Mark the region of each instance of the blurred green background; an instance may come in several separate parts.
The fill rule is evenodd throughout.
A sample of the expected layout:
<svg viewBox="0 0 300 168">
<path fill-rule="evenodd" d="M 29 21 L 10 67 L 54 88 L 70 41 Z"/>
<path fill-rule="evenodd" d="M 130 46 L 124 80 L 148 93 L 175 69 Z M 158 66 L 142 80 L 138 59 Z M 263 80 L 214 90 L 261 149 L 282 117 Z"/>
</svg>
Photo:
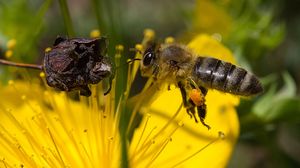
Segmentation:
<svg viewBox="0 0 300 168">
<path fill-rule="evenodd" d="M 115 45 L 124 44 L 126 58 L 132 58 L 134 54 L 128 50 L 142 40 L 144 28 L 151 28 L 156 31 L 158 39 L 162 40 L 168 36 L 172 36 L 181 42 L 187 42 L 195 35 L 199 33 L 207 33 L 222 41 L 235 55 L 240 65 L 258 75 L 261 79 L 265 88 L 265 93 L 253 99 L 243 100 L 238 108 L 241 126 L 241 134 L 236 148 L 228 167 L 300 167 L 300 99 L 299 95 L 300 77 L 300 0 L 188 0 L 184 1 L 178 0 L 122 0 L 92 0 L 88 1 L 74 0 L 65 1 L 61 0 L 0 0 L 0 58 L 29 63 L 41 63 L 43 58 L 43 52 L 45 48 L 52 45 L 57 35 L 73 37 L 88 37 L 91 30 L 100 28 L 101 34 L 108 37 L 110 41 L 109 56 L 113 56 Z M 11 68 L 0 66 L 0 80 L 4 84 L 16 75 Z M 10 39 L 16 39 L 16 45 L 12 48 L 6 45 Z M 12 56 L 8 58 L 7 51 L 12 51 Z"/>
</svg>

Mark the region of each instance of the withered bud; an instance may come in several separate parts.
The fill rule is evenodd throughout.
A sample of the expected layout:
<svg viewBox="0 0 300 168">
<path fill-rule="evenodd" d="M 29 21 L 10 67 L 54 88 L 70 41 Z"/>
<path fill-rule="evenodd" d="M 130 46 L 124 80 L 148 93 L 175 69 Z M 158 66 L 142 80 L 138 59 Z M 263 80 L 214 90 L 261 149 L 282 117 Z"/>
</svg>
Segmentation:
<svg viewBox="0 0 300 168">
<path fill-rule="evenodd" d="M 103 79 L 108 77 L 112 75 L 112 66 L 107 56 L 106 57 L 108 43 L 106 38 L 103 37 L 94 39 L 82 38 L 75 38 L 69 39 L 58 37 L 55 41 L 53 46 L 51 50 L 45 53 L 45 55 L 43 67 L 46 75 L 46 79 L 49 86 L 56 88 L 60 90 L 65 91 L 80 90 L 80 94 L 84 96 L 90 96 L 92 91 L 88 88 L 88 84 L 95 84 L 99 82 Z"/>
</svg>

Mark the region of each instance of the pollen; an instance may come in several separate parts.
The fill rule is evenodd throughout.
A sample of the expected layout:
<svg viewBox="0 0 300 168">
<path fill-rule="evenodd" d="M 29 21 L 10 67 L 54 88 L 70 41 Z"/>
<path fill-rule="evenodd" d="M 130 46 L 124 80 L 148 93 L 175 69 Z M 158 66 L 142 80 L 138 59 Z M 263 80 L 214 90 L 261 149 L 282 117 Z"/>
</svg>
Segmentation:
<svg viewBox="0 0 300 168">
<path fill-rule="evenodd" d="M 202 105 L 204 100 L 202 94 L 201 90 L 196 89 L 192 89 L 189 94 L 190 98 L 196 106 L 200 106 Z"/>
<path fill-rule="evenodd" d="M 91 31 L 90 34 L 91 39 L 92 38 L 96 38 L 100 37 L 101 33 L 99 29 L 95 29 Z"/>
</svg>

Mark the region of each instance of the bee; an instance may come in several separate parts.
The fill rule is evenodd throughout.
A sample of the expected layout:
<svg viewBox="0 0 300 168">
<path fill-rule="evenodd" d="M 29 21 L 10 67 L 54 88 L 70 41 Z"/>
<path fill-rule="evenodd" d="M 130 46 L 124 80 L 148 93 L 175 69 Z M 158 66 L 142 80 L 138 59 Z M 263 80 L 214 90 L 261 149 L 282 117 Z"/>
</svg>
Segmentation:
<svg viewBox="0 0 300 168">
<path fill-rule="evenodd" d="M 27 64 L 19 63 L 12 62 L 0 59 L 0 64 L 2 64 L 20 67 L 36 69 L 40 70 L 45 72 L 46 81 L 49 86 L 60 90 L 70 92 L 68 91 L 79 90 L 81 95 L 89 97 L 92 94 L 88 86 L 90 84 L 96 84 L 100 82 L 104 78 L 112 77 L 112 65 L 106 55 L 107 49 L 107 39 L 103 37 L 99 38 L 92 39 L 86 38 L 71 38 L 69 39 L 61 37 L 57 37 L 51 50 L 45 52 L 44 60 L 42 65 Z"/>
<path fill-rule="evenodd" d="M 206 114 L 205 96 L 209 89 L 215 89 L 227 93 L 243 96 L 252 96 L 263 92 L 263 88 L 257 77 L 244 69 L 233 64 L 215 58 L 209 57 L 199 56 L 195 54 L 186 46 L 178 44 L 164 44 L 160 45 L 152 44 L 147 48 L 143 54 L 143 57 L 141 61 L 141 75 L 147 77 L 153 77 L 156 82 L 166 82 L 170 84 L 174 84 L 180 89 L 184 106 L 186 109 L 188 114 L 195 119 L 195 122 L 199 122 L 196 116 L 197 112 L 198 117 L 203 125 L 210 129 L 210 126 L 205 123 L 204 121 Z"/>
</svg>

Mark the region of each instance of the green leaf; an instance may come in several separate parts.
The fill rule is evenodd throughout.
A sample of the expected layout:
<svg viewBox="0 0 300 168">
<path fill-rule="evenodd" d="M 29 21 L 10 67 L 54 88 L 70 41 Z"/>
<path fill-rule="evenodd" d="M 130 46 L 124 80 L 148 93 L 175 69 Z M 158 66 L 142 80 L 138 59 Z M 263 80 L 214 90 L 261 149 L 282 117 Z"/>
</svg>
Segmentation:
<svg viewBox="0 0 300 168">
<path fill-rule="evenodd" d="M 262 120 L 266 122 L 278 121 L 282 118 L 287 119 L 294 116 L 291 114 L 299 114 L 300 105 L 299 98 L 295 97 L 296 93 L 296 86 L 294 81 L 290 75 L 286 72 L 284 74 L 283 72 L 284 85 L 277 93 L 276 90 L 276 83 L 272 84 L 268 91 L 261 97 L 255 105 L 254 105 L 252 110 L 254 114 Z M 268 82 L 272 81 L 271 77 Z"/>
<path fill-rule="evenodd" d="M 300 99 L 299 97 L 295 98 L 288 98 L 281 101 L 276 104 L 276 106 L 274 106 L 270 109 L 270 113 L 266 116 L 266 120 L 271 120 L 274 122 L 280 122 L 284 121 L 295 122 L 299 123 L 300 121 Z"/>
</svg>

